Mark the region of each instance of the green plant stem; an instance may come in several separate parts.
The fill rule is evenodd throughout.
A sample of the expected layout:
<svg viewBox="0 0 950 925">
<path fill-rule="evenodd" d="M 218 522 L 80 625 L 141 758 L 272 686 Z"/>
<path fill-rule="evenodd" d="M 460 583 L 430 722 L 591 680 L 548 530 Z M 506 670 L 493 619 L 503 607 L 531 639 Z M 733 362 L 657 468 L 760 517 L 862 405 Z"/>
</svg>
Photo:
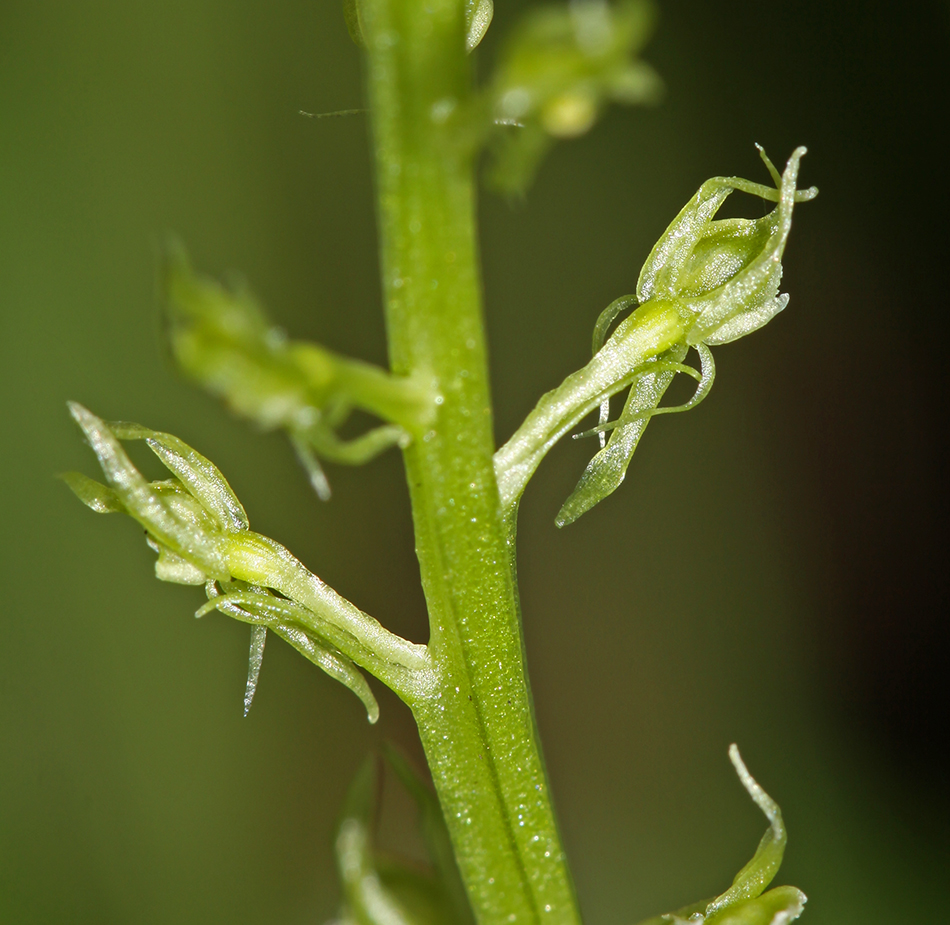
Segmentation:
<svg viewBox="0 0 950 925">
<path fill-rule="evenodd" d="M 463 118 L 470 95 L 469 64 L 464 53 L 463 4 L 455 0 L 368 0 L 361 8 L 367 45 L 368 81 L 373 122 L 384 297 L 393 373 L 431 380 L 438 396 L 435 419 L 405 451 L 421 575 L 430 617 L 430 651 L 437 679 L 433 691 L 410 701 L 469 896 L 479 924 L 547 922 L 567 925 L 580 921 L 559 837 L 538 742 L 525 669 L 517 595 L 493 465 L 493 436 L 477 257 L 472 155 L 460 139 L 466 134 L 456 120 Z"/>
<path fill-rule="evenodd" d="M 545 394 L 512 437 L 495 453 L 495 468 L 503 508 L 513 516 L 524 488 L 548 450 L 606 398 L 619 391 L 645 372 L 660 367 L 656 361 L 666 351 L 685 339 L 690 319 L 672 301 L 656 300 L 639 308 L 620 324 L 614 334 L 585 367 L 568 376 L 558 387 Z"/>
</svg>

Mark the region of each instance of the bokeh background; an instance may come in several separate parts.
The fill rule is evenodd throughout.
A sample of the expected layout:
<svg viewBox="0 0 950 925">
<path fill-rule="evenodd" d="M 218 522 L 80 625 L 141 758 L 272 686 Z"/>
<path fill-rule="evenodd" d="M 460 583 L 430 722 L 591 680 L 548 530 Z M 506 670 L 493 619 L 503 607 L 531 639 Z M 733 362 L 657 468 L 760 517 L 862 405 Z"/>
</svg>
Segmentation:
<svg viewBox="0 0 950 925">
<path fill-rule="evenodd" d="M 791 839 L 780 879 L 807 890 L 811 925 L 932 921 L 945 914 L 948 865 L 946 476 L 947 186 L 945 174 L 950 11 L 945 3 L 666 1 L 647 56 L 666 80 L 666 98 L 655 110 L 613 110 L 588 137 L 556 148 L 521 206 L 484 195 L 481 208 L 486 297 L 500 440 L 510 433 L 540 394 L 586 360 L 594 318 L 612 298 L 631 291 L 649 247 L 704 178 L 725 173 L 765 180 L 753 141 L 782 161 L 797 143 L 810 145 L 802 175 L 822 196 L 799 209 L 785 262 L 790 308 L 761 333 L 718 351 L 718 383 L 702 408 L 652 424 L 621 491 L 573 526 L 557 532 L 552 521 L 592 448 L 565 444 L 545 462 L 523 502 L 520 533 L 525 629 L 537 710 L 565 837 L 588 923 L 628 923 L 723 890 L 765 828 L 725 759 L 732 740 L 785 811 Z M 380 363 L 384 355 L 366 116 L 309 121 L 297 113 L 361 107 L 360 63 L 335 2 L 3 0 L 0 6 L 0 361 L 2 389 L 2 653 L 0 657 L 0 921 L 14 923 L 322 923 L 337 906 L 330 833 L 348 781 L 365 754 L 386 737 L 419 756 L 412 720 L 394 697 L 382 695 L 383 719 L 370 729 L 356 700 L 277 640 L 270 643 L 251 716 L 241 718 L 248 630 L 219 616 L 192 620 L 201 592 L 154 581 L 151 554 L 130 521 L 92 516 L 52 476 L 65 469 L 97 470 L 63 406 L 73 397 L 107 418 L 129 418 L 178 434 L 221 465 L 258 529 L 283 541 L 327 581 L 396 631 L 426 638 L 400 460 L 394 453 L 360 470 L 331 469 L 334 500 L 319 504 L 280 435 L 256 433 L 177 377 L 163 352 L 155 282 L 156 250 L 167 232 L 179 234 L 204 272 L 241 271 L 287 331 Z M 484 70 L 523 3 L 500 3 L 478 61 Z M 763 205 L 735 195 L 728 208 L 757 216 Z M 411 840 L 397 811 L 388 838 Z"/>
</svg>

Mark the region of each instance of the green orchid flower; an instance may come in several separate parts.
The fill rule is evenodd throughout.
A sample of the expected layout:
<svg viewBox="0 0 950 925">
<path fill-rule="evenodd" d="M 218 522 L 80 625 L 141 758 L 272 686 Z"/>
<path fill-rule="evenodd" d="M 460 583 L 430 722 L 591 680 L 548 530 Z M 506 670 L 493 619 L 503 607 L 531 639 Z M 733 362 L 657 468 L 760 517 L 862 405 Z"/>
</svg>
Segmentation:
<svg viewBox="0 0 950 925">
<path fill-rule="evenodd" d="M 815 198 L 817 190 L 796 188 L 800 162 L 807 149 L 797 147 L 780 175 L 761 147 L 759 153 L 776 184 L 773 188 L 735 177 L 709 179 L 683 208 L 651 251 L 640 273 L 636 294 L 617 299 L 603 311 L 594 328 L 592 360 L 543 397 L 518 430 L 495 455 L 495 469 L 503 505 L 511 517 L 529 479 L 548 450 L 594 409 L 600 408 L 600 424 L 576 436 L 599 436 L 601 446 L 555 519 L 558 526 L 567 526 L 618 488 L 651 417 L 693 408 L 708 395 L 715 377 L 715 365 L 710 347 L 728 343 L 764 326 L 788 305 L 788 295 L 778 293 L 782 272 L 782 258 L 789 234 L 795 204 Z M 763 218 L 716 220 L 716 212 L 736 189 L 776 204 L 776 208 Z M 660 407 L 661 400 L 677 372 L 698 380 L 694 396 L 682 406 Z M 629 386 L 629 392 L 620 418 L 609 421 L 610 397 Z M 699 371 L 683 362 L 692 347 L 700 359 Z M 619 315 L 632 306 L 636 309 L 609 333 Z"/>
<path fill-rule="evenodd" d="M 507 193 L 522 193 L 533 176 L 539 162 L 555 139 L 573 138 L 588 132 L 609 102 L 631 105 L 657 101 L 662 85 L 655 71 L 636 56 L 651 35 L 656 11 L 647 0 L 628 0 L 612 5 L 603 0 L 575 0 L 569 4 L 545 6 L 529 11 L 510 35 L 488 92 L 490 113 L 495 125 L 510 127 L 497 137 L 491 180 L 496 187 Z"/>
<path fill-rule="evenodd" d="M 429 423 L 434 412 L 436 395 L 430 384 L 418 378 L 398 377 L 367 363 L 341 356 L 317 344 L 290 340 L 270 322 L 247 287 L 226 288 L 193 272 L 180 248 L 169 250 L 164 277 L 170 348 L 183 373 L 226 402 L 233 411 L 267 429 L 285 429 L 317 495 L 326 501 L 331 493 L 320 459 L 340 464 L 361 465 L 392 446 L 406 446 Z M 351 439 L 340 438 L 338 430 L 357 407 L 381 418 L 387 422 Z"/>
<path fill-rule="evenodd" d="M 260 670 L 267 630 L 273 630 L 312 662 L 346 686 L 362 700 L 371 723 L 378 719 L 378 706 L 369 685 L 357 666 L 366 669 L 407 700 L 428 684 L 430 670 L 427 650 L 384 629 L 377 621 L 337 594 L 276 541 L 250 530 L 246 512 L 221 472 L 206 458 L 173 435 L 129 423 L 106 423 L 76 402 L 68 406 L 98 458 L 108 484 L 104 485 L 77 472 L 66 473 L 61 477 L 85 504 L 98 513 L 126 513 L 145 529 L 147 542 L 158 554 L 155 571 L 159 580 L 188 585 L 204 585 L 209 601 L 195 614 L 200 617 L 214 609 L 253 626 L 245 704 L 245 714 L 253 698 Z M 121 445 L 122 440 L 143 440 L 174 476 L 171 480 L 149 482 L 133 465 Z"/>
</svg>

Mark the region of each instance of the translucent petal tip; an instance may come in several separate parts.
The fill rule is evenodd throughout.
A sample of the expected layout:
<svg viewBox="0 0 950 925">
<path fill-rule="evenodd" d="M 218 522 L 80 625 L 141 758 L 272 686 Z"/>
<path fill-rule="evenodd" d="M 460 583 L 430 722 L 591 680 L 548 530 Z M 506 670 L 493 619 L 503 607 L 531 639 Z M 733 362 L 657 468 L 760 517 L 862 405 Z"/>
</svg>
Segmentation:
<svg viewBox="0 0 950 925">
<path fill-rule="evenodd" d="M 776 820 L 781 827 L 781 812 L 778 805 L 765 791 L 752 776 L 741 757 L 737 744 L 732 743 L 729 748 L 729 757 L 742 784 L 756 804 L 762 811 L 769 821 L 774 827 Z"/>
</svg>

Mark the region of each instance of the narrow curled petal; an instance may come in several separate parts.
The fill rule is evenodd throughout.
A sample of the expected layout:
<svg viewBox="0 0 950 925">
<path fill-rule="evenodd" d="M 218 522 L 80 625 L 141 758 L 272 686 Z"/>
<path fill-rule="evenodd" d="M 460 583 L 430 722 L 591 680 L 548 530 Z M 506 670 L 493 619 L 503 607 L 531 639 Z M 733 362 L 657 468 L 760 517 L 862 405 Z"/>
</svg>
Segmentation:
<svg viewBox="0 0 950 925">
<path fill-rule="evenodd" d="M 396 446 L 404 447 L 408 445 L 407 432 L 397 425 L 381 425 L 349 440 L 343 440 L 329 427 L 314 427 L 307 430 L 292 432 L 292 440 L 310 444 L 318 455 L 332 462 L 351 465 L 361 465 L 368 462 L 387 449 Z"/>
<path fill-rule="evenodd" d="M 599 316 L 595 325 L 592 340 L 592 352 L 595 356 L 606 342 L 608 332 L 619 314 L 629 307 L 637 304 L 637 296 L 624 296 L 613 301 Z M 601 425 L 605 424 L 609 417 L 610 399 L 608 398 L 601 403 L 599 419 Z M 606 444 L 606 434 L 602 432 L 598 437 L 602 449 Z"/>
<path fill-rule="evenodd" d="M 729 756 L 743 785 L 753 800 L 767 818 L 770 824 L 762 838 L 752 859 L 738 872 L 731 887 L 707 905 L 707 917 L 740 901 L 754 898 L 760 895 L 779 870 L 784 854 L 787 839 L 787 835 L 779 806 L 754 779 L 743 762 L 736 744 L 731 744 L 729 751 Z"/>
</svg>

